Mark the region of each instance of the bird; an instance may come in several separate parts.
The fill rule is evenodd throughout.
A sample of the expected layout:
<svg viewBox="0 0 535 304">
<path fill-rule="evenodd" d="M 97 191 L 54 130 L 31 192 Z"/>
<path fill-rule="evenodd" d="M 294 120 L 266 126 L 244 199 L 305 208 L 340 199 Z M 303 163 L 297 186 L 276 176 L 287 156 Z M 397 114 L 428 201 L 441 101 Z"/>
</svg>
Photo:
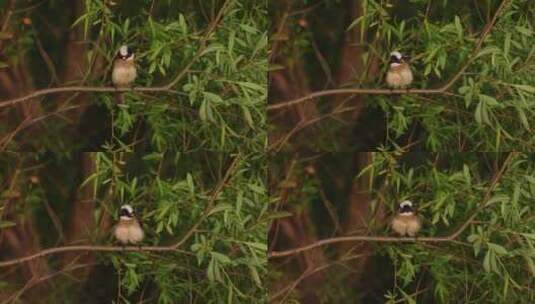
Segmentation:
<svg viewBox="0 0 535 304">
<path fill-rule="evenodd" d="M 131 86 L 135 79 L 137 75 L 137 70 L 134 61 L 135 56 L 131 48 L 126 45 L 122 45 L 119 49 L 113 63 L 112 74 L 112 79 L 113 85 L 117 88 L 126 88 Z M 123 97 L 120 92 L 117 96 L 117 101 L 121 103 L 123 102 Z"/>
<path fill-rule="evenodd" d="M 421 228 L 422 224 L 421 220 L 418 215 L 416 215 L 414 210 L 413 203 L 407 200 L 399 203 L 399 208 L 396 215 L 392 219 L 391 226 L 394 231 L 401 236 L 406 236 L 415 237 Z"/>
<path fill-rule="evenodd" d="M 120 216 L 119 221 L 113 229 L 113 233 L 116 239 L 124 246 L 128 244 L 138 244 L 143 240 L 144 236 L 144 232 L 138 219 L 134 216 L 134 211 L 131 205 L 126 204 L 121 206 L 120 211 Z"/>
<path fill-rule="evenodd" d="M 386 77 L 386 82 L 389 87 L 393 89 L 406 88 L 412 83 L 413 79 L 413 75 L 410 66 L 407 61 L 408 57 L 403 55 L 397 51 L 393 51 L 390 55 L 389 68 Z"/>
</svg>

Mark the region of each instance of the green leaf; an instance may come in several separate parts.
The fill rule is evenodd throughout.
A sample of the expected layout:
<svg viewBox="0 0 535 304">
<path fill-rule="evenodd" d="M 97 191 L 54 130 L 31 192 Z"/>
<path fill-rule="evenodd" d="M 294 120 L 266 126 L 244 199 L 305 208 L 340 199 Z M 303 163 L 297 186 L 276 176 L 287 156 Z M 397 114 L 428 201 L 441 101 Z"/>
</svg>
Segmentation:
<svg viewBox="0 0 535 304">
<path fill-rule="evenodd" d="M 491 252 L 489 249 L 486 254 L 483 263 L 483 267 L 486 272 L 490 272 L 490 266 Z"/>
<path fill-rule="evenodd" d="M 218 103 L 222 103 L 223 101 L 223 100 L 219 95 L 209 92 L 203 92 L 204 97 L 209 101 L 211 102 Z"/>
<path fill-rule="evenodd" d="M 211 280 L 212 282 L 216 280 L 216 269 L 217 267 L 215 258 L 212 258 L 209 263 L 208 267 L 207 268 L 207 276 L 210 282 Z"/>
<path fill-rule="evenodd" d="M 255 266 L 247 265 L 250 272 L 250 274 L 253 279 L 253 280 L 258 287 L 262 287 L 262 282 L 260 278 L 260 276 Z"/>
<path fill-rule="evenodd" d="M 462 39 L 463 31 L 463 29 L 459 16 L 455 16 L 454 23 L 455 21 L 455 25 L 459 39 Z"/>
<path fill-rule="evenodd" d="M 209 215 L 210 215 L 223 211 L 231 210 L 234 208 L 230 205 L 225 203 L 220 203 L 210 210 Z"/>
<path fill-rule="evenodd" d="M 483 120 L 482 113 L 483 110 L 482 109 L 484 106 L 484 102 L 480 101 L 477 106 L 476 109 L 474 116 L 475 116 L 475 121 L 476 119 L 477 124 L 481 125 Z"/>
<path fill-rule="evenodd" d="M 513 84 L 512 86 L 520 90 L 525 91 L 531 93 L 535 93 L 535 87 L 534 87 L 530 85 L 522 84 Z"/>
<path fill-rule="evenodd" d="M 492 106 L 497 106 L 499 104 L 497 100 L 493 97 L 488 95 L 483 94 L 479 94 L 479 100 L 486 103 L 487 105 Z"/>
<path fill-rule="evenodd" d="M 529 239 L 534 240 L 535 240 L 535 233 L 519 233 L 523 236 Z"/>
<path fill-rule="evenodd" d="M 479 239 L 480 237 L 480 236 L 476 234 L 472 234 L 467 237 L 468 242 L 472 243 Z"/>
<path fill-rule="evenodd" d="M 244 120 L 246 121 L 250 128 L 255 128 L 252 116 L 249 110 L 246 106 L 242 106 L 243 116 L 244 114 Z"/>
<path fill-rule="evenodd" d="M 248 242 L 246 243 L 252 247 L 253 247 L 262 251 L 267 251 L 267 245 L 266 243 L 254 242 Z"/>
<path fill-rule="evenodd" d="M 190 173 L 187 173 L 186 178 L 188 186 L 189 189 L 192 194 L 195 192 L 195 188 L 193 180 L 193 178 Z"/>
<path fill-rule="evenodd" d="M 508 253 L 506 249 L 502 246 L 498 244 L 490 243 L 490 242 L 487 244 L 489 248 L 490 249 L 499 255 L 506 255 Z"/>
<path fill-rule="evenodd" d="M 515 26 L 515 29 L 520 33 L 527 36 L 531 36 L 533 33 L 534 32 L 530 29 L 522 26 Z"/>
<path fill-rule="evenodd" d="M 222 264 L 231 264 L 232 261 L 231 260 L 228 256 L 217 252 L 211 252 L 211 254 L 216 260 Z"/>
<path fill-rule="evenodd" d="M 492 204 L 500 202 L 506 202 L 510 200 L 510 197 L 504 194 L 496 194 L 496 195 L 492 197 L 486 202 L 486 206 L 492 205 Z"/>
<path fill-rule="evenodd" d="M 264 93 L 266 90 L 265 86 L 257 84 L 258 83 L 246 82 L 238 82 L 239 85 L 253 90 L 257 91 L 261 93 Z"/>
<path fill-rule="evenodd" d="M 286 211 L 274 211 L 269 213 L 268 219 L 270 219 L 270 220 L 283 218 L 290 217 L 294 215 L 293 213 Z"/>
</svg>

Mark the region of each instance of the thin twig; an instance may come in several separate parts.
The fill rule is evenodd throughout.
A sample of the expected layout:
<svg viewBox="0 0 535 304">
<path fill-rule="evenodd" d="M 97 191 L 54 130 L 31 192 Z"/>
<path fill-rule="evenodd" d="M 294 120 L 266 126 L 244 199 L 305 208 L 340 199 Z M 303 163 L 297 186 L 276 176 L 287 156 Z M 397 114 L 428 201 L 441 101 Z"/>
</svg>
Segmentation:
<svg viewBox="0 0 535 304">
<path fill-rule="evenodd" d="M 338 89 L 318 91 L 296 99 L 267 106 L 267 110 L 270 111 L 291 106 L 320 97 L 324 96 L 344 94 L 361 94 L 380 95 L 403 94 L 444 94 L 448 95 L 452 94 L 446 91 L 459 79 L 469 66 L 476 58 L 486 37 L 488 36 L 498 17 L 501 13 L 506 5 L 511 0 L 503 0 L 492 19 L 485 27 L 469 58 L 459 70 L 447 83 L 440 87 L 435 89 L 407 89 L 409 90 L 399 89 L 394 90 L 386 89 L 376 89 L 358 88 Z"/>
<path fill-rule="evenodd" d="M 462 234 L 479 213 L 481 211 L 486 207 L 491 194 L 494 190 L 499 180 L 503 175 L 507 167 L 513 158 L 518 153 L 514 152 L 510 152 L 499 171 L 494 175 L 488 188 L 481 202 L 471 216 L 452 233 L 450 235 L 439 237 L 399 237 L 377 236 L 346 236 L 324 239 L 308 245 L 288 250 L 280 251 L 276 251 L 268 253 L 268 258 L 277 258 L 294 255 L 299 253 L 330 244 L 344 242 L 354 242 L 358 241 L 373 242 L 445 242 L 458 242 L 456 239 Z"/>
</svg>

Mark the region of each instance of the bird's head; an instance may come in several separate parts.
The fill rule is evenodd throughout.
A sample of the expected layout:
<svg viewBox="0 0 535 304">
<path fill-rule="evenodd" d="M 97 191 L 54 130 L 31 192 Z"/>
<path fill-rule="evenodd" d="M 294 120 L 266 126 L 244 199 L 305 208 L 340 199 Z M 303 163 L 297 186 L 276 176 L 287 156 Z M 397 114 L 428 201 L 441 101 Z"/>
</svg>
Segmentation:
<svg viewBox="0 0 535 304">
<path fill-rule="evenodd" d="M 117 52 L 117 57 L 123 60 L 125 60 L 129 61 L 134 59 L 134 54 L 131 48 L 126 45 L 122 45 L 119 49 L 118 54 Z"/>
<path fill-rule="evenodd" d="M 122 204 L 120 211 L 120 219 L 125 220 L 129 220 L 133 218 L 134 216 L 134 211 L 131 205 L 127 204 L 123 205 Z"/>
<path fill-rule="evenodd" d="M 390 53 L 390 60 L 389 62 L 391 66 L 397 66 L 403 63 L 408 62 L 409 58 L 408 56 L 404 55 L 398 51 L 394 51 Z"/>
<path fill-rule="evenodd" d="M 406 215 L 410 215 L 414 213 L 413 203 L 411 201 L 407 200 L 402 202 L 399 204 L 399 211 L 398 209 L 399 214 Z"/>
</svg>

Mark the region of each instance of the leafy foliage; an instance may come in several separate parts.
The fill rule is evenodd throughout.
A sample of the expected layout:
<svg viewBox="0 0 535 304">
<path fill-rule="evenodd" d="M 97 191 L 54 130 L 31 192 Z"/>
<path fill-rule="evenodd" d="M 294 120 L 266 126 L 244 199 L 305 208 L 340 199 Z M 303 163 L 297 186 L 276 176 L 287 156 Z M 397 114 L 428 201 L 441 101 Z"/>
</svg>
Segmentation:
<svg viewBox="0 0 535 304">
<path fill-rule="evenodd" d="M 119 206 L 124 203 L 132 204 L 147 233 L 143 245 L 168 246 L 182 242 L 177 252 L 120 252 L 114 253 L 96 252 L 97 265 L 87 281 L 76 282 L 68 277 L 55 279 L 56 288 L 46 296 L 48 301 L 64 301 L 68 299 L 85 303 L 104 301 L 115 298 L 119 303 L 128 303 L 143 299 L 157 303 L 191 302 L 196 303 L 219 303 L 221 298 L 228 302 L 255 303 L 265 295 L 262 279 L 266 272 L 266 222 L 267 194 L 264 188 L 264 157 L 257 155 L 234 155 L 218 152 L 133 154 L 129 153 L 111 154 L 101 152 L 92 154 L 96 168 L 95 173 L 84 180 L 79 180 L 77 164 L 82 155 L 59 159 L 54 155 L 31 155 L 18 159 L 18 166 L 4 164 L 8 174 L 19 168 L 28 168 L 18 177 L 18 181 L 35 180 L 20 190 L 21 200 L 17 211 L 8 213 L 11 219 L 26 214 L 26 220 L 35 221 L 44 246 L 55 247 L 62 234 L 69 234 L 69 231 L 56 231 L 51 213 L 67 228 L 73 214 L 71 197 L 79 185 L 92 185 L 91 196 L 98 202 L 90 215 L 94 223 L 116 221 Z M 90 243 L 94 245 L 110 245 L 114 242 L 109 235 L 111 227 L 103 228 L 100 223 L 89 231 Z M 51 265 L 61 264 L 61 256 L 50 256 Z M 5 290 L 16 291 L 16 286 L 11 283 Z M 14 224 L 3 220 L 4 229 Z M 14 195 L 6 191 L 1 196 L 8 197 Z M 18 221 L 15 227 L 24 225 Z M 59 171 L 49 174 L 49 170 Z M 7 203 L 0 206 L 11 206 Z"/>
<path fill-rule="evenodd" d="M 502 1 L 367 1 L 328 2 L 310 1 L 308 6 L 295 5 L 291 10 L 302 12 L 284 20 L 284 6 L 274 4 L 272 9 L 277 10 L 275 26 L 285 26 L 284 31 L 277 27 L 272 29 L 274 39 L 279 42 L 274 64 L 280 65 L 277 71 L 291 71 L 301 69 L 299 82 L 308 85 L 310 91 L 320 91 L 337 88 L 385 88 L 384 79 L 390 51 L 398 50 L 411 57 L 410 62 L 416 79 L 410 88 L 427 89 L 442 87 L 469 63 L 461 78 L 452 85 L 446 94 L 406 94 L 400 95 L 326 96 L 315 99 L 299 107 L 311 114 L 312 123 L 289 140 L 285 148 L 290 150 L 302 147 L 332 151 L 367 150 L 379 147 L 390 150 L 405 146 L 434 151 L 506 151 L 515 150 L 530 151 L 535 147 L 532 134 L 535 114 L 533 104 L 535 88 L 533 36 L 535 32 L 533 2 L 526 0 L 507 0 L 501 10 Z M 292 96 L 286 96 L 273 84 L 273 103 L 293 100 Z M 476 46 L 496 13 L 500 13 L 476 54 Z M 275 121 L 273 131 L 288 132 L 284 122 Z M 335 81 L 349 69 L 352 76 L 339 83 Z M 351 110 L 349 100 L 363 105 Z M 308 133 L 313 133 L 317 140 L 309 142 Z M 341 110 L 351 113 L 347 118 L 339 114 Z M 346 47 L 355 55 L 349 59 Z M 282 114 L 272 111 L 273 119 Z M 294 93 L 300 96 L 306 95 L 306 91 Z M 338 101 L 345 98 L 345 103 Z"/>
<path fill-rule="evenodd" d="M 222 1 L 162 1 L 156 4 L 149 1 L 125 2 L 92 0 L 86 1 L 81 14 L 72 22 L 62 15 L 65 8 L 62 3 L 54 2 L 39 5 L 26 15 L 16 15 L 14 23 L 29 19 L 33 26 L 20 29 L 4 50 L 8 66 L 15 69 L 21 60 L 20 54 L 29 54 L 27 72 L 40 76 L 27 86 L 44 87 L 56 82 L 54 71 L 62 71 L 73 66 L 85 67 L 78 80 L 56 85 L 78 85 L 111 86 L 111 64 L 119 46 L 126 43 L 134 50 L 138 74 L 134 86 L 147 87 L 159 87 L 172 84 L 168 91 L 144 93 L 126 92 L 124 104 L 118 105 L 112 93 L 97 93 L 82 97 L 78 95 L 68 96 L 70 100 L 91 104 L 88 110 L 80 109 L 81 120 L 68 121 L 49 115 L 41 123 L 54 126 L 50 132 L 42 131 L 43 136 L 27 138 L 23 136 L 26 128 L 15 133 L 20 142 L 12 141 L 9 148 L 17 149 L 28 141 L 36 150 L 45 149 L 60 152 L 65 148 L 98 150 L 113 147 L 149 149 L 154 151 L 207 149 L 225 151 L 234 151 L 241 148 L 250 150 L 261 149 L 265 141 L 265 114 L 267 55 L 267 20 L 265 4 L 261 3 L 234 0 Z M 70 54 L 62 40 L 66 38 L 46 29 L 51 27 L 55 30 L 81 32 L 75 47 L 83 46 L 83 54 L 73 63 L 68 62 Z M 63 111 L 63 100 L 55 100 L 53 96 L 46 96 L 45 112 Z M 44 40 L 42 49 L 31 43 L 32 39 Z M 42 64 L 44 51 L 52 68 Z M 16 128 L 16 120 L 4 127 Z M 63 16 L 51 21 L 46 16 Z M 74 70 L 65 74 L 81 72 Z M 40 100 L 29 100 L 29 104 Z"/>
<path fill-rule="evenodd" d="M 124 103 L 118 104 L 113 93 L 101 92 L 51 94 L 2 108 L 1 132 L 0 150 L 32 152 L 23 154 L 0 154 L 1 177 L 4 181 L 0 206 L 0 256 L 2 261 L 31 254 L 46 248 L 77 244 L 114 245 L 109 235 L 120 205 L 126 203 L 133 205 L 147 233 L 143 246 L 178 246 L 178 251 L 117 252 L 95 251 L 52 254 L 34 260 L 40 271 L 34 270 L 33 263 L 19 263 L 0 275 L 0 301 L 102 303 L 256 303 L 265 299 L 263 280 L 266 270 L 267 193 L 265 189 L 265 114 L 267 55 L 267 5 L 262 2 L 234 0 L 192 1 L 125 1 L 87 0 L 64 3 L 60 1 L 11 1 L 0 9 L 3 26 L 0 35 L 0 76 L 26 75 L 16 88 L 1 84 L 0 97 L 2 101 L 21 96 L 42 88 L 72 86 L 111 87 L 110 68 L 119 46 L 126 43 L 134 50 L 138 75 L 133 87 L 147 87 L 165 90 L 146 92 L 124 92 Z M 14 234 L 23 246 L 6 239 Z"/>
<path fill-rule="evenodd" d="M 328 239 L 339 236 L 356 235 L 393 236 L 387 222 L 401 201 L 410 200 L 416 204 L 418 213 L 423 218 L 423 228 L 418 235 L 422 237 L 441 237 L 451 235 L 475 215 L 466 229 L 452 242 L 351 242 L 345 247 L 342 242 L 325 245 L 304 255 L 311 259 L 322 251 L 324 258 L 313 269 L 323 269 L 323 280 L 328 278 L 329 284 L 323 285 L 313 279 L 298 281 L 300 277 L 308 273 L 307 269 L 301 270 L 291 262 L 303 256 L 298 254 L 270 260 L 270 285 L 273 291 L 272 296 L 297 281 L 299 285 L 286 297 L 303 303 L 312 296 L 335 303 L 352 303 L 356 298 L 365 302 L 458 303 L 506 302 L 531 303 L 535 297 L 532 286 L 535 275 L 533 266 L 535 261 L 534 233 L 535 161 L 533 153 L 464 153 L 448 152 L 434 153 L 412 152 L 404 153 L 378 152 L 370 153 L 369 163 L 355 166 L 350 153 L 334 153 L 313 154 L 301 159 L 279 155 L 277 165 L 272 164 L 273 181 L 288 171 L 278 171 L 293 159 L 294 163 L 289 180 L 298 181 L 285 195 L 278 197 L 275 208 L 291 212 L 284 220 L 291 221 L 300 218 L 302 232 L 307 238 Z M 365 221 L 363 228 L 347 233 L 346 225 L 355 207 L 369 206 L 369 211 L 364 212 Z M 291 236 L 285 236 L 282 224 L 279 233 L 270 237 L 274 251 L 294 249 Z M 352 256 L 362 262 L 353 264 L 347 258 Z M 282 299 L 285 292 L 276 299 Z"/>
</svg>

